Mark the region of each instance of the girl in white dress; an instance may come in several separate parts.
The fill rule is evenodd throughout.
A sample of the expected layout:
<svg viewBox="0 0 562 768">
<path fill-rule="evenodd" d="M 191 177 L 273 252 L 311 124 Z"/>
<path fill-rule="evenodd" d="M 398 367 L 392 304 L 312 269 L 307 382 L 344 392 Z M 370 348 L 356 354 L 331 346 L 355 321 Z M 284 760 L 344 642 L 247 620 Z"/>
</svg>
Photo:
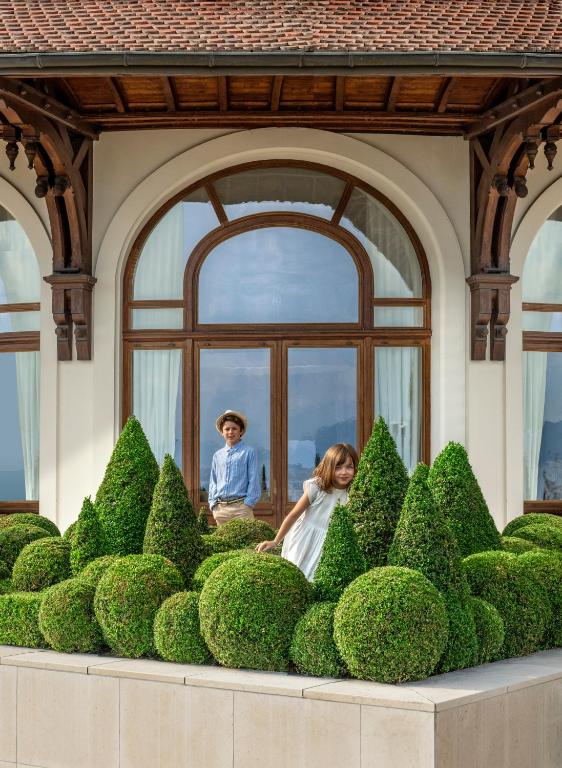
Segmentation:
<svg viewBox="0 0 562 768">
<path fill-rule="evenodd" d="M 337 504 L 346 504 L 348 497 L 348 490 L 356 471 L 358 462 L 357 453 L 351 445 L 340 443 L 330 447 L 314 471 L 312 478 L 304 482 L 303 487 L 304 493 L 284 520 L 274 540 L 264 541 L 257 545 L 256 551 L 263 552 L 275 547 L 284 539 L 282 555 L 300 568 L 308 580 L 312 581 L 319 562 L 331 515 Z"/>
</svg>

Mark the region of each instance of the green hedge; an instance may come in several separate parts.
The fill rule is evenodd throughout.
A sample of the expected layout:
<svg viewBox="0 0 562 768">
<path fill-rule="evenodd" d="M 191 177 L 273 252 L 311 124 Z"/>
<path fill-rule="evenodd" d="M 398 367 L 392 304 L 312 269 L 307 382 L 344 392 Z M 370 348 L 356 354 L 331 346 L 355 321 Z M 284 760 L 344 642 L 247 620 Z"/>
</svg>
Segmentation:
<svg viewBox="0 0 562 768">
<path fill-rule="evenodd" d="M 44 593 L 13 592 L 9 594 L 0 595 L 0 645 L 11 645 L 35 648 L 46 648 L 46 643 L 39 627 L 39 612 Z"/>
<path fill-rule="evenodd" d="M 373 569 L 359 577 L 346 588 L 336 608 L 334 619 L 334 639 L 343 659 L 352 675 L 358 678 L 393 683 L 425 678 L 432 674 L 445 649 L 448 633 L 448 621 L 444 599 L 437 589 L 421 573 L 407 568 L 388 566 Z"/>
<path fill-rule="evenodd" d="M 290 657 L 300 673 L 316 676 L 333 677 L 340 677 L 346 673 L 345 665 L 335 644 L 333 636 L 334 614 L 336 603 L 332 602 L 321 602 L 313 605 L 307 611 L 298 621 L 295 628 L 290 649 Z"/>
<path fill-rule="evenodd" d="M 77 575 L 92 561 L 106 554 L 107 550 L 107 545 L 104 532 L 96 510 L 90 498 L 86 497 L 84 501 L 71 539 L 71 570 L 73 575 Z"/>
<path fill-rule="evenodd" d="M 219 552 L 208 557 L 200 564 L 193 577 L 192 582 L 193 589 L 200 591 L 209 575 L 224 562 L 232 558 L 237 557 L 243 554 L 247 554 L 250 550 L 246 548 L 235 550 L 228 550 L 224 552 Z"/>
<path fill-rule="evenodd" d="M 201 538 L 203 542 L 206 558 L 214 554 L 225 552 L 237 547 L 231 547 L 228 541 L 215 536 L 213 532 L 209 534 L 202 534 Z"/>
<path fill-rule="evenodd" d="M 47 518 L 35 513 L 15 513 L 7 516 L 0 516 L 0 529 L 17 525 L 33 525 L 43 529 L 47 532 L 49 536 L 60 536 L 61 534 L 56 524 Z"/>
<path fill-rule="evenodd" d="M 11 575 L 11 570 L 7 564 L 2 560 L 0 560 L 0 580 L 2 580 L 9 579 Z"/>
<path fill-rule="evenodd" d="M 72 524 L 68 526 L 63 535 L 64 539 L 72 544 L 76 532 L 77 520 L 72 523 Z"/>
<path fill-rule="evenodd" d="M 475 665 L 478 653 L 478 641 L 475 620 L 468 601 L 469 596 L 461 600 L 456 592 L 443 592 L 448 620 L 448 636 L 443 654 L 439 661 L 436 671 L 442 673 L 465 668 Z"/>
<path fill-rule="evenodd" d="M 486 601 L 476 597 L 471 596 L 469 599 L 469 605 L 474 619 L 478 641 L 476 664 L 480 665 L 493 661 L 499 658 L 504 641 L 505 633 L 503 620 L 495 607 Z"/>
<path fill-rule="evenodd" d="M 520 566 L 540 581 L 547 593 L 551 609 L 551 620 L 548 624 L 543 639 L 542 646 L 546 648 L 562 647 L 562 556 L 559 552 L 544 550 L 525 553 L 518 558 Z"/>
<path fill-rule="evenodd" d="M 95 615 L 102 629 L 106 642 L 117 655 L 136 658 L 145 655 L 156 655 L 153 636 L 153 625 L 156 612 L 165 599 L 175 593 L 184 589 L 183 580 L 180 573 L 172 563 L 159 555 L 131 555 L 120 558 L 105 571 L 98 584 L 94 602 Z"/>
<path fill-rule="evenodd" d="M 310 587 L 302 572 L 287 560 L 268 554 L 249 553 L 226 561 L 211 574 L 204 584 L 200 599 L 200 617 L 202 634 L 211 652 L 220 664 L 231 667 L 279 671 L 286 671 L 289 665 L 289 650 L 295 625 L 306 609 L 310 598 Z"/>
<path fill-rule="evenodd" d="M 18 591 L 28 591 L 32 592 L 41 591 L 50 586 L 70 577 L 70 544 L 60 537 L 45 537 L 32 542 L 25 546 L 19 555 L 14 565 L 12 576 L 13 586 Z"/>
<path fill-rule="evenodd" d="M 25 546 L 34 541 L 43 538 L 49 537 L 49 533 L 43 528 L 26 524 L 14 525 L 0 530 L 0 557 L 11 570 L 18 556 Z"/>
<path fill-rule="evenodd" d="M 47 643 L 56 651 L 67 653 L 79 652 L 84 653 L 95 653 L 104 646 L 102 631 L 94 615 L 94 604 L 95 587 L 78 578 L 72 578 L 55 585 L 46 591 L 39 612 L 39 627 Z"/>
<path fill-rule="evenodd" d="M 157 651 L 163 659 L 173 662 L 191 664 L 204 664 L 212 662 L 212 657 L 201 634 L 199 616 L 199 593 L 192 592 L 179 592 L 166 599 L 160 607 L 156 615 L 154 625 L 154 640 Z"/>
<path fill-rule="evenodd" d="M 533 524 L 520 528 L 517 532 L 519 537 L 534 544 L 538 547 L 559 552 L 562 552 L 562 530 L 552 525 L 544 524 Z"/>
<path fill-rule="evenodd" d="M 198 526 L 200 534 L 208 534 L 212 533 L 212 529 L 208 521 L 207 511 L 205 507 L 201 507 L 198 514 L 197 521 Z"/>
<path fill-rule="evenodd" d="M 332 513 L 322 551 L 313 581 L 313 591 L 315 598 L 320 601 L 337 602 L 346 586 L 360 575 L 366 571 L 366 562 L 362 551 L 359 545 L 351 517 L 346 507 L 338 504 Z"/>
<path fill-rule="evenodd" d="M 103 575 L 109 567 L 119 560 L 119 555 L 105 555 L 92 561 L 80 572 L 79 576 L 83 581 L 96 587 Z"/>
<path fill-rule="evenodd" d="M 275 537 L 275 531 L 264 521 L 257 519 L 233 519 L 217 527 L 215 532 L 212 535 L 215 541 L 227 546 L 230 549 L 239 549 L 254 545 L 265 540 L 273 540 Z"/>
<path fill-rule="evenodd" d="M 540 548 L 531 542 L 519 537 L 511 536 L 501 536 L 502 550 L 508 552 L 515 554 L 520 554 L 524 552 L 537 550 Z"/>
<path fill-rule="evenodd" d="M 520 528 L 530 525 L 539 524 L 551 525 L 562 530 L 562 517 L 556 515 L 545 513 L 529 513 L 516 518 L 509 522 L 504 529 L 503 536 L 514 536 Z"/>
</svg>

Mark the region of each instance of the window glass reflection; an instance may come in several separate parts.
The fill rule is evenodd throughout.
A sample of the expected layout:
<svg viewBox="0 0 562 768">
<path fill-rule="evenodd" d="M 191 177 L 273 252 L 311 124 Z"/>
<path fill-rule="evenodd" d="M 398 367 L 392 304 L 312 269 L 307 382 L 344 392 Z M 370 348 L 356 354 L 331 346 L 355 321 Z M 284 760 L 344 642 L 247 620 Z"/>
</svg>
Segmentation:
<svg viewBox="0 0 562 768">
<path fill-rule="evenodd" d="M 40 331 L 40 311 L 26 311 L 24 312 L 12 312 L 4 313 L 0 312 L 0 333 L 18 332 L 27 331 Z"/>
<path fill-rule="evenodd" d="M 41 281 L 39 267 L 29 239 L 21 226 L 4 208 L 0 206 L 0 304 L 26 303 L 39 301 Z"/>
<path fill-rule="evenodd" d="M 374 325 L 378 327 L 423 327 L 423 307 L 390 307 L 376 306 L 374 309 Z"/>
<path fill-rule="evenodd" d="M 183 328 L 183 309 L 179 308 L 159 308 L 155 309 L 132 309 L 132 328 L 136 330 L 145 329 L 179 329 Z"/>
<path fill-rule="evenodd" d="M 265 348 L 253 349 L 201 349 L 200 354 L 200 479 L 201 501 L 206 501 L 213 453 L 224 446 L 224 440 L 215 428 L 215 420 L 230 407 L 247 415 L 249 425 L 247 433 L 242 438 L 244 442 L 256 449 L 262 488 L 261 502 L 270 501 L 270 350 Z"/>
<path fill-rule="evenodd" d="M 198 318 L 200 323 L 315 323 L 358 322 L 358 275 L 354 261 L 345 248 L 334 240 L 313 231 L 286 227 L 270 227 L 247 231 L 220 243 L 207 257 L 201 269 L 199 280 Z"/>
<path fill-rule="evenodd" d="M 544 223 L 534 239 L 526 259 L 522 277 L 522 293 L 524 302 L 552 303 L 562 303 L 562 206 Z"/>
<path fill-rule="evenodd" d="M 356 446 L 356 435 L 357 351 L 353 348 L 290 348 L 288 353 L 288 498 L 292 501 L 297 500 L 303 494 L 303 482 L 311 476 L 312 472 L 330 445 L 341 441 Z"/>
</svg>

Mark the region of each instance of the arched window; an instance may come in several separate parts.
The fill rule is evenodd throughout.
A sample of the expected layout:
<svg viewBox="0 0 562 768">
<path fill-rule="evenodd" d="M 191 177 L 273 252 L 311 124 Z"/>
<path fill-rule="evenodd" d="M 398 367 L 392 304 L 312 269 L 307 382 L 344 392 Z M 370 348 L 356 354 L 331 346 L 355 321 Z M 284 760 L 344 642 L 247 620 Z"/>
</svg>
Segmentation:
<svg viewBox="0 0 562 768">
<path fill-rule="evenodd" d="M 526 260 L 522 278 L 523 304 L 523 332 L 524 450 L 524 492 L 526 512 L 559 508 L 562 512 L 562 206 L 542 225 L 534 240 Z"/>
<path fill-rule="evenodd" d="M 355 178 L 315 164 L 280 161 L 244 165 L 207 177 L 172 200 L 147 225 L 132 250 L 124 276 L 124 364 L 123 418 L 134 412 L 140 418 L 159 462 L 169 452 L 180 466 L 196 503 L 205 502 L 212 455 L 223 443 L 213 424 L 218 414 L 231 407 L 246 413 L 250 424 L 245 440 L 258 450 L 263 492 L 256 512 L 278 525 L 327 447 L 336 442 L 350 442 L 360 449 L 369 435 L 375 415 L 384 415 L 408 468 L 429 457 L 429 412 L 430 288 L 427 264 L 419 242 L 408 223 L 387 199 Z"/>
<path fill-rule="evenodd" d="M 38 510 L 39 470 L 39 312 L 40 276 L 38 264 L 30 243 L 22 227 L 5 208 L 0 206 L 0 441 L 0 511 Z"/>
</svg>

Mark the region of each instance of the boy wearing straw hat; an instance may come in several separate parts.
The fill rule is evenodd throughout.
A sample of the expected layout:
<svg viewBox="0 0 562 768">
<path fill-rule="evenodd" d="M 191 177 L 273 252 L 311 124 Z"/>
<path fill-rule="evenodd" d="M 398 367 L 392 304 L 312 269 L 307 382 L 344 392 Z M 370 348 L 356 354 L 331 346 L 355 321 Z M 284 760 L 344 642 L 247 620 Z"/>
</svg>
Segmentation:
<svg viewBox="0 0 562 768">
<path fill-rule="evenodd" d="M 216 428 L 225 440 L 225 446 L 213 454 L 208 496 L 209 505 L 218 526 L 235 518 L 254 518 L 253 508 L 261 496 L 261 488 L 259 478 L 257 456 L 255 449 L 242 443 L 241 439 L 248 427 L 248 420 L 242 413 L 232 410 L 227 410 L 216 419 Z"/>
</svg>

